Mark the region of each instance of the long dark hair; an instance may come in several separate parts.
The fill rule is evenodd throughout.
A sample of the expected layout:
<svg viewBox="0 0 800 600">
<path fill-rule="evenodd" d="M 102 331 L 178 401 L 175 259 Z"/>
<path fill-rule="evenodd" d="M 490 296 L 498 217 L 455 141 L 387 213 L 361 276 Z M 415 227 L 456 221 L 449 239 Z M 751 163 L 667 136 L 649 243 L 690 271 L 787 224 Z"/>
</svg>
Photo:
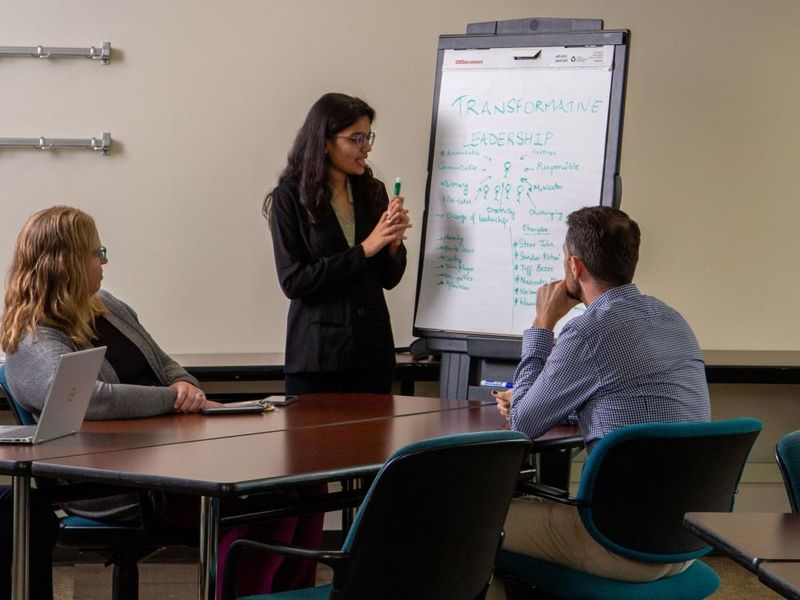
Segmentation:
<svg viewBox="0 0 800 600">
<path fill-rule="evenodd" d="M 362 117 L 367 117 L 371 124 L 375 118 L 375 110 L 361 99 L 340 93 L 327 93 L 318 99 L 311 108 L 295 139 L 293 146 L 288 156 L 288 164 L 280 175 L 278 185 L 286 183 L 296 187 L 299 192 L 299 200 L 308 213 L 311 224 L 315 225 L 322 221 L 328 212 L 326 208 L 332 196 L 328 184 L 328 175 L 329 161 L 326 152 L 326 142 L 341 131 L 352 125 Z M 262 212 L 266 218 L 270 219 L 273 190 L 266 197 L 263 204 Z M 372 176 L 371 170 L 367 167 L 365 175 Z"/>
</svg>

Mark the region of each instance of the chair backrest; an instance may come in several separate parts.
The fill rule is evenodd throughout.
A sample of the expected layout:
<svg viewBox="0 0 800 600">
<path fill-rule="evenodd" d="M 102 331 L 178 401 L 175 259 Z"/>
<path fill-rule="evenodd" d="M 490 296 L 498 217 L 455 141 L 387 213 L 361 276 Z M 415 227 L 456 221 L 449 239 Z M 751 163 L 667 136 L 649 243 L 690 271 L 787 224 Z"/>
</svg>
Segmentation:
<svg viewBox="0 0 800 600">
<path fill-rule="evenodd" d="M 579 509 L 584 524 L 596 540 L 614 552 L 638 560 L 652 562 L 678 562 L 706 554 L 711 549 L 682 526 L 685 512 L 700 511 L 727 512 L 732 509 L 734 495 L 748 454 L 762 426 L 757 419 L 742 418 L 708 423 L 650 423 L 620 428 L 600 440 L 587 459 L 576 496 L 586 504 Z"/>
<path fill-rule="evenodd" d="M 5 365 L 0 365 L 0 384 L 8 401 L 9 406 L 14 414 L 17 423 L 21 425 L 35 425 L 36 422 L 32 414 L 20 405 L 14 398 L 7 381 L 5 371 Z"/>
<path fill-rule="evenodd" d="M 792 512 L 799 513 L 798 506 L 800 499 L 800 431 L 795 431 L 784 436 L 779 440 L 776 446 L 776 458 L 782 474 Z"/>
<path fill-rule="evenodd" d="M 505 518 L 529 441 L 526 436 L 517 432 L 498 431 L 448 436 L 411 444 L 393 454 L 376 477 L 356 517 L 343 547 L 353 558 L 345 572 L 335 574 L 333 596 L 356 600 L 424 598 L 430 600 L 473 600 L 481 596 L 493 570 Z"/>
</svg>

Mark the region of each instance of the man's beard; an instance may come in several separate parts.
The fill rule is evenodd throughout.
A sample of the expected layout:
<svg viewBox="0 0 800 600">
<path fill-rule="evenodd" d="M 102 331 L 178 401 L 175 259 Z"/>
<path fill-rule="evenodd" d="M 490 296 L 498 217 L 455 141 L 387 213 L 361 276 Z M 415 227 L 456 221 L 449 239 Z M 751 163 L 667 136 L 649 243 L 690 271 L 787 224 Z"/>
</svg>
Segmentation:
<svg viewBox="0 0 800 600">
<path fill-rule="evenodd" d="M 565 284 L 566 292 L 567 296 L 579 302 L 583 302 L 582 293 L 581 287 L 579 282 L 572 280 L 568 277 L 565 277 Z"/>
</svg>

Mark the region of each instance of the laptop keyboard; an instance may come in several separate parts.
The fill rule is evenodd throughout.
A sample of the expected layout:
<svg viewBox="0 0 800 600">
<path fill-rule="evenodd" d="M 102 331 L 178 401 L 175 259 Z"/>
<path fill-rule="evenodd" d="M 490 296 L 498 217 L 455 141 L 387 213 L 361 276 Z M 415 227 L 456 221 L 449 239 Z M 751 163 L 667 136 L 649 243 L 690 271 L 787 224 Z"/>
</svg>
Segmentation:
<svg viewBox="0 0 800 600">
<path fill-rule="evenodd" d="M 36 430 L 36 426 L 19 426 L 17 427 L 12 427 L 0 429 L 0 437 L 5 438 L 20 438 L 33 436 Z"/>
</svg>

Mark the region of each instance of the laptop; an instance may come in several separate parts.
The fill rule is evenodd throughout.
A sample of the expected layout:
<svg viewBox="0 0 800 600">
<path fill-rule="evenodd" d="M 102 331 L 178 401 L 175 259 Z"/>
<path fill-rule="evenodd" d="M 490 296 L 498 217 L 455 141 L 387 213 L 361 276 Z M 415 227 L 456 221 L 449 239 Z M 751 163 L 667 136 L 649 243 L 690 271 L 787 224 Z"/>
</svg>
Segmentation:
<svg viewBox="0 0 800 600">
<path fill-rule="evenodd" d="M 44 406 L 37 425 L 19 426 L 0 426 L 0 443 L 17 444 L 35 444 L 69 435 L 80 430 L 86 413 L 105 353 L 107 347 L 104 346 L 60 355 L 57 368 L 46 397 Z"/>
</svg>

